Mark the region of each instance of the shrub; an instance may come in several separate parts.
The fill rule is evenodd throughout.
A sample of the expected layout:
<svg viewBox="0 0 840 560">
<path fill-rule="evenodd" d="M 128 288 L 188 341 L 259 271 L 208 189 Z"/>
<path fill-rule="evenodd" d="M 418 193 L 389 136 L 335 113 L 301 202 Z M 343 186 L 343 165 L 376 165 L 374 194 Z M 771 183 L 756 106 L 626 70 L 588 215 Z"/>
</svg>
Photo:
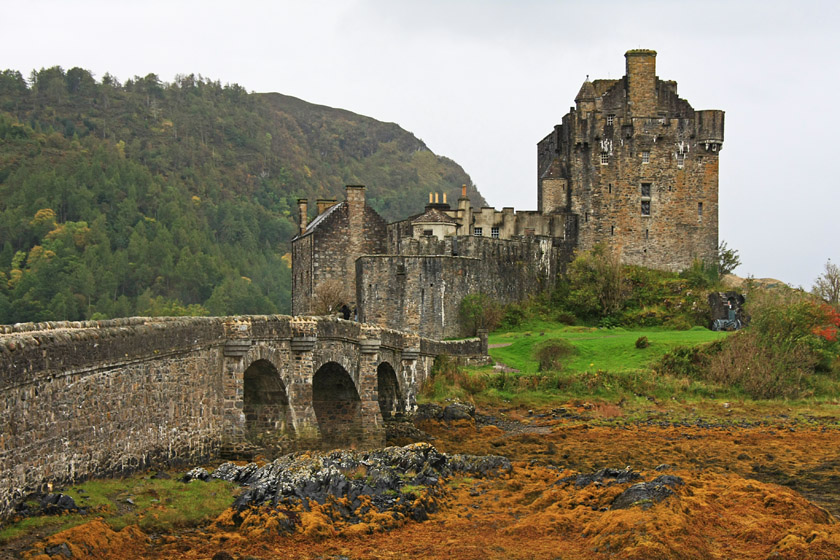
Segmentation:
<svg viewBox="0 0 840 560">
<path fill-rule="evenodd" d="M 311 308 L 310 312 L 315 315 L 329 315 L 337 312 L 345 301 L 344 296 L 344 283 L 337 279 L 330 279 L 319 284 L 314 291 L 312 299 Z"/>
<path fill-rule="evenodd" d="M 617 313 L 622 307 L 627 296 L 623 278 L 623 268 L 618 254 L 610 251 L 602 245 L 597 245 L 592 250 L 579 253 L 568 267 L 568 291 L 567 302 L 571 310 L 578 316 L 587 317 L 607 316 Z"/>
<path fill-rule="evenodd" d="M 692 263 L 691 267 L 680 272 L 680 277 L 685 279 L 688 283 L 690 287 L 698 289 L 711 289 L 718 286 L 720 279 L 719 270 L 717 265 L 708 263 L 695 259 Z"/>
<path fill-rule="evenodd" d="M 709 358 L 709 366 L 704 375 L 707 380 L 729 386 L 739 386 L 753 398 L 799 397 L 805 395 L 808 376 L 812 373 L 817 361 L 816 356 L 805 346 L 780 347 L 763 345 L 756 332 L 741 332 L 729 337 L 722 346 L 722 351 L 712 354 Z"/>
<path fill-rule="evenodd" d="M 635 347 L 638 349 L 642 349 L 647 348 L 650 346 L 650 342 L 646 336 L 642 336 L 637 339 L 635 343 Z"/>
<path fill-rule="evenodd" d="M 598 323 L 598 327 L 603 328 L 609 329 L 617 327 L 621 325 L 621 322 L 617 318 L 610 316 L 605 316 L 600 319 Z"/>
<path fill-rule="evenodd" d="M 548 339 L 537 344 L 534 348 L 534 355 L 539 364 L 539 371 L 554 371 L 562 369 L 562 360 L 567 357 L 575 354 L 576 350 L 574 346 L 565 339 Z"/>
<path fill-rule="evenodd" d="M 561 324 L 569 325 L 573 325 L 577 320 L 574 314 L 566 311 L 559 311 L 554 314 L 554 321 Z"/>
<path fill-rule="evenodd" d="M 463 298 L 459 306 L 459 319 L 463 330 L 465 334 L 474 336 L 480 328 L 491 331 L 498 327 L 503 317 L 503 311 L 499 303 L 492 299 L 488 295 L 481 293 L 474 293 L 468 295 Z"/>
<path fill-rule="evenodd" d="M 681 316 L 676 316 L 672 317 L 665 321 L 664 326 L 671 330 L 684 331 L 692 329 L 692 324 L 685 317 Z"/>
<path fill-rule="evenodd" d="M 522 303 L 512 303 L 505 306 L 501 324 L 506 328 L 514 328 L 519 326 L 524 321 L 527 316 L 527 313 Z"/>
<path fill-rule="evenodd" d="M 473 395 L 477 394 L 486 389 L 486 381 L 482 376 L 472 375 L 459 366 L 458 362 L 447 355 L 440 355 L 435 358 L 430 374 L 424 382 L 420 390 L 420 394 L 427 398 L 433 398 L 462 393 Z"/>
<path fill-rule="evenodd" d="M 628 327 L 647 327 L 660 326 L 665 322 L 666 312 L 658 307 L 645 307 L 640 309 L 626 310 L 621 316 L 620 321 L 621 325 Z"/>
</svg>

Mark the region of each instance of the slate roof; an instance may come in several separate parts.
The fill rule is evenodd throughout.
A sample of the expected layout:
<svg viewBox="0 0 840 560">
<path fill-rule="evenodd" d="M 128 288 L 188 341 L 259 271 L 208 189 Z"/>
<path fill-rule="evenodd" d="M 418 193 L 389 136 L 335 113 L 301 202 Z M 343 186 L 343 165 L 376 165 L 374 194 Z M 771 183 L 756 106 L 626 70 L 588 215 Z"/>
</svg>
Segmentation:
<svg viewBox="0 0 840 560">
<path fill-rule="evenodd" d="M 310 222 L 307 227 L 303 235 L 305 235 L 313 231 L 319 226 L 319 224 L 325 220 L 327 216 L 331 215 L 334 212 L 340 207 L 346 204 L 346 201 L 334 205 L 329 208 Z"/>
<path fill-rule="evenodd" d="M 595 89 L 592 83 L 587 79 L 582 85 L 575 99 L 575 102 L 584 101 L 591 101 L 595 99 Z"/>
<path fill-rule="evenodd" d="M 411 223 L 446 223 L 457 224 L 458 222 L 453 218 L 437 209 L 433 208 L 428 210 L 423 214 L 412 220 Z"/>
</svg>

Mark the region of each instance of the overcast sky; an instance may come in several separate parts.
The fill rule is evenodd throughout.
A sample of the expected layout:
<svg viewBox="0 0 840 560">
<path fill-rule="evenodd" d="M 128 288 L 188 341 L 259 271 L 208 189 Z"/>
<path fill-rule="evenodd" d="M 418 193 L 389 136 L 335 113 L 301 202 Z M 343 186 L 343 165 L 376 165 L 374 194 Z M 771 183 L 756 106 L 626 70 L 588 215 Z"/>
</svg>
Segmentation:
<svg viewBox="0 0 840 560">
<path fill-rule="evenodd" d="M 460 162 L 492 206 L 536 209 L 536 145 L 568 111 L 584 78 L 620 78 L 624 73 L 624 52 L 635 47 L 657 50 L 657 76 L 678 82 L 680 95 L 696 108 L 726 110 L 726 138 L 720 158 L 720 234 L 743 258 L 737 274 L 776 278 L 809 288 L 828 258 L 840 264 L 840 183 L 831 134 L 840 130 L 840 113 L 835 104 L 840 76 L 840 3 L 833 1 L 713 0 L 695 1 L 427 0 L 413 2 L 394 0 L 245 1 L 1 0 L 4 25 L 0 40 L 0 66 L 23 72 L 53 66 L 88 68 L 99 79 L 107 71 L 121 80 L 154 72 L 164 81 L 190 73 L 241 85 L 250 91 L 281 93 L 397 123 L 420 138 L 435 152 Z"/>
</svg>

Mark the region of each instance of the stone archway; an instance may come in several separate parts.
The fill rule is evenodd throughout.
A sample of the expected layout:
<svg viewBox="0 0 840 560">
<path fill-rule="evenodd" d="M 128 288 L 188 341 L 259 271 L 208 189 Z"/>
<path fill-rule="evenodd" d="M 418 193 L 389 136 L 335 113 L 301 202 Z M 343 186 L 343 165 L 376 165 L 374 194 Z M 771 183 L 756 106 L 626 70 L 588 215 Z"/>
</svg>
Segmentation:
<svg viewBox="0 0 840 560">
<path fill-rule="evenodd" d="M 398 416 L 402 416 L 405 411 L 405 402 L 402 396 L 395 371 L 391 365 L 387 362 L 381 362 L 377 368 L 377 379 L 378 399 L 380 411 L 384 420 L 390 420 Z"/>
<path fill-rule="evenodd" d="M 335 362 L 327 362 L 318 369 L 313 378 L 312 391 L 312 402 L 321 437 L 325 444 L 346 444 L 350 442 L 359 441 L 363 438 L 362 405 L 358 391 L 351 377 L 345 368 Z"/>
<path fill-rule="evenodd" d="M 294 433 L 290 404 L 286 388 L 277 370 L 271 362 L 262 358 L 253 362 L 244 372 L 243 409 L 246 425 L 246 434 L 249 439 L 267 443 L 282 439 L 286 436 L 293 437 Z"/>
</svg>

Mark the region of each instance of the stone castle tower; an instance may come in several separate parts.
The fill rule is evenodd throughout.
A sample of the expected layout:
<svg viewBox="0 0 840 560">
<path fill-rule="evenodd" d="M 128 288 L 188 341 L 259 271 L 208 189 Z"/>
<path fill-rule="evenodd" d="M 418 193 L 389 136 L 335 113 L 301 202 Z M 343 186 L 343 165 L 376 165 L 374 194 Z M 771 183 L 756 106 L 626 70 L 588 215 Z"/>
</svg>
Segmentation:
<svg viewBox="0 0 840 560">
<path fill-rule="evenodd" d="M 724 112 L 719 110 L 696 111 L 687 101 L 678 97 L 676 82 L 660 80 L 655 74 L 656 51 L 632 50 L 626 53 L 626 76 L 616 80 L 585 80 L 575 100 L 576 104 L 538 145 L 538 203 L 541 214 L 575 214 L 578 221 L 578 248 L 586 250 L 601 242 L 621 253 L 622 262 L 669 270 L 681 270 L 689 267 L 694 259 L 713 262 L 718 244 L 718 160 L 724 137 Z"/>
</svg>

